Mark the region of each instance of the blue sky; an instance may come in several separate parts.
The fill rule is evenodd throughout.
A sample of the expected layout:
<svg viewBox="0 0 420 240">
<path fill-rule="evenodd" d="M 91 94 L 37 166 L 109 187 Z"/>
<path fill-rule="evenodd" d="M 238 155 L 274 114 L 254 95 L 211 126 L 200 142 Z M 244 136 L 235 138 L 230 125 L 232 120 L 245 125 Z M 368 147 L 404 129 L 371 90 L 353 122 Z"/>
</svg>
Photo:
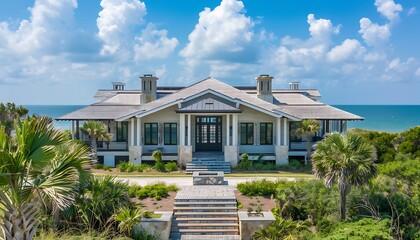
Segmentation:
<svg viewBox="0 0 420 240">
<path fill-rule="evenodd" d="M 159 77 L 159 85 L 188 85 L 210 76 L 234 85 L 253 85 L 255 76 L 266 73 L 274 76 L 274 88 L 287 88 L 290 81 L 300 81 L 302 88 L 318 88 L 321 92 L 323 102 L 330 104 L 420 104 L 420 5 L 418 0 L 366 0 L 344 1 L 316 0 L 286 0 L 282 1 L 262 0 L 199 0 L 172 1 L 122 0 L 28 0 L 14 1 L 0 1 L 0 102 L 13 101 L 19 104 L 88 104 L 93 102 L 93 96 L 96 90 L 110 88 L 112 81 L 124 81 L 129 89 L 139 89 L 138 76 L 151 72 Z"/>
</svg>

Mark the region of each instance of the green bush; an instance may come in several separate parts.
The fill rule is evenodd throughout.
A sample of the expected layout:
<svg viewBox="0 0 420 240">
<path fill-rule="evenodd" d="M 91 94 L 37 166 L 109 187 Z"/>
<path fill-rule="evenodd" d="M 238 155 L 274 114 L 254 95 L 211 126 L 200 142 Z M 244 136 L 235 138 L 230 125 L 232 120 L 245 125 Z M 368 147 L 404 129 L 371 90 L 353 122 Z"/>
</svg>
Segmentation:
<svg viewBox="0 0 420 240">
<path fill-rule="evenodd" d="M 238 170 L 245 171 L 243 170 L 247 171 L 252 170 L 252 160 L 249 160 L 249 158 L 248 154 L 244 153 L 241 155 L 242 159 L 243 160 L 240 160 L 236 168 Z"/>
<path fill-rule="evenodd" d="M 237 186 L 238 190 L 243 194 L 247 196 L 268 196 L 276 193 L 276 187 L 277 187 L 275 182 L 266 180 L 267 179 L 263 179 L 261 180 L 257 180 L 248 182 L 240 183 Z"/>
<path fill-rule="evenodd" d="M 129 172 L 133 172 L 138 168 L 132 163 L 128 163 L 126 166 L 126 171 Z"/>
<path fill-rule="evenodd" d="M 154 198 L 157 200 L 159 200 L 163 198 L 168 196 L 168 192 L 171 191 L 178 191 L 179 189 L 175 184 L 169 185 L 164 184 L 166 183 L 162 183 L 158 182 L 160 183 L 151 184 L 145 185 L 147 186 L 142 187 L 138 185 L 131 185 L 129 188 L 129 196 L 131 197 L 135 197 L 140 199 L 144 199 L 148 197 Z"/>
<path fill-rule="evenodd" d="M 413 160 L 395 161 L 377 165 L 379 166 L 378 167 L 379 173 L 382 174 L 402 180 L 406 181 L 407 183 L 411 183 L 415 182 L 420 183 L 420 159 L 415 159 L 417 160 Z"/>
<path fill-rule="evenodd" d="M 328 232 L 321 232 L 320 235 L 321 235 L 319 239 L 333 240 L 362 239 L 388 240 L 392 240 L 391 232 L 390 223 L 389 219 L 380 220 L 376 220 L 369 218 L 365 218 L 356 222 L 340 222 L 332 227 Z"/>
<path fill-rule="evenodd" d="M 165 165 L 165 169 L 168 173 L 169 172 L 177 171 L 178 169 L 177 163 L 173 162 L 169 162 L 171 163 L 166 163 Z"/>
<path fill-rule="evenodd" d="M 98 163 L 94 165 L 93 168 L 96 169 L 103 169 L 104 167 L 104 165 L 100 163 Z"/>
<path fill-rule="evenodd" d="M 141 164 L 136 166 L 136 171 L 139 172 L 147 172 L 152 170 L 154 168 L 150 165 L 146 164 Z"/>
<path fill-rule="evenodd" d="M 162 162 L 156 162 L 154 166 L 154 169 L 160 172 L 165 172 L 165 164 Z"/>
<path fill-rule="evenodd" d="M 128 167 L 128 162 L 123 162 L 119 164 L 115 167 L 118 169 L 122 172 L 126 172 L 126 171 Z"/>
<path fill-rule="evenodd" d="M 110 166 L 105 166 L 104 165 L 103 170 L 108 171 L 112 171 Z"/>
</svg>

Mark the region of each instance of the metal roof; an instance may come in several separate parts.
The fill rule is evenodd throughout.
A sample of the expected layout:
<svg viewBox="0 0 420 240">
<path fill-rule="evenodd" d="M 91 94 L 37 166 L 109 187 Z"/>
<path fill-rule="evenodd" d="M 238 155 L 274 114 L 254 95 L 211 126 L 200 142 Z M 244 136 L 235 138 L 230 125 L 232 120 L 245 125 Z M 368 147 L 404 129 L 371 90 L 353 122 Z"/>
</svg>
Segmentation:
<svg viewBox="0 0 420 240">
<path fill-rule="evenodd" d="M 180 109 L 176 110 L 177 113 L 238 113 L 242 112 L 242 110 L 221 102 L 212 98 L 206 98 L 194 103 L 188 105 Z"/>
<path fill-rule="evenodd" d="M 328 120 L 364 120 L 364 118 L 354 114 L 338 109 L 328 105 L 323 104 L 321 105 L 279 105 L 277 110 L 288 113 L 301 119 L 307 119 Z"/>
</svg>

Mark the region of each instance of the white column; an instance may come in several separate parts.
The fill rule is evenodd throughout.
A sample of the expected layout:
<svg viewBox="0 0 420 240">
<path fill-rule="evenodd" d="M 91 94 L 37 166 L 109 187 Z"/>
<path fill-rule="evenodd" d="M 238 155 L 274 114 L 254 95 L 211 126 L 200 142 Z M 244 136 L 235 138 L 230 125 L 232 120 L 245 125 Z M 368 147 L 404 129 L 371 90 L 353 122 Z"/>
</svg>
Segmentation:
<svg viewBox="0 0 420 240">
<path fill-rule="evenodd" d="M 283 144 L 284 146 L 288 146 L 287 135 L 287 126 L 288 122 L 287 118 L 284 118 L 283 127 Z"/>
<path fill-rule="evenodd" d="M 135 135 L 134 137 L 135 132 L 134 130 L 135 124 L 135 118 L 131 118 L 131 140 L 130 145 L 132 146 L 136 145 L 134 143 Z"/>
<path fill-rule="evenodd" d="M 281 126 L 281 118 L 279 117 L 277 118 L 276 119 L 276 145 L 281 145 L 281 130 L 280 132 Z"/>
<path fill-rule="evenodd" d="M 137 146 L 141 146 L 141 118 L 137 118 L 137 136 L 136 134 L 137 138 Z"/>
<path fill-rule="evenodd" d="M 178 145 L 185 146 L 185 114 L 180 114 L 180 135 L 179 140 L 180 138 L 180 144 Z"/>
<path fill-rule="evenodd" d="M 230 145 L 230 114 L 226 114 L 226 145 Z"/>
<path fill-rule="evenodd" d="M 188 132 L 187 133 L 188 146 L 191 146 L 191 114 L 188 114 L 187 117 L 188 123 L 187 128 Z"/>
<path fill-rule="evenodd" d="M 238 118 L 237 114 L 233 114 L 233 128 L 232 133 L 233 131 L 232 136 L 232 145 L 236 146 L 237 144 L 238 146 Z"/>
</svg>

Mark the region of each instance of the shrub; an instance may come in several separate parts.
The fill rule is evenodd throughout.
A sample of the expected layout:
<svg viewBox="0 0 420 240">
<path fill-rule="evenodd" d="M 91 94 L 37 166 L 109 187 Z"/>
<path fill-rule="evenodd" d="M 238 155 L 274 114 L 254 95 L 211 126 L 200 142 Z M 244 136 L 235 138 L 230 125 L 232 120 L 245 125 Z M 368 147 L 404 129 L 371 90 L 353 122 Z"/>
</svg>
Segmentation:
<svg viewBox="0 0 420 240">
<path fill-rule="evenodd" d="M 168 172 L 177 171 L 178 169 L 177 163 L 173 162 L 169 162 L 171 163 L 166 163 L 165 166 L 165 170 Z"/>
<path fill-rule="evenodd" d="M 162 162 L 156 162 L 154 166 L 154 169 L 160 172 L 165 172 L 165 164 Z"/>
<path fill-rule="evenodd" d="M 269 181 L 265 179 L 261 179 L 263 180 L 249 181 L 251 182 L 239 183 L 237 186 L 238 190 L 243 194 L 249 196 L 266 196 L 270 195 L 275 194 L 276 190 L 276 183 L 272 181 Z"/>
<path fill-rule="evenodd" d="M 277 168 L 276 164 L 272 163 L 257 162 L 252 165 L 252 170 L 257 170 L 255 171 L 262 170 L 277 170 Z"/>
<path fill-rule="evenodd" d="M 110 166 L 105 166 L 104 165 L 103 170 L 108 171 L 112 171 Z"/>
<path fill-rule="evenodd" d="M 104 167 L 104 165 L 100 163 L 98 163 L 94 165 L 93 168 L 96 169 L 103 169 Z"/>
<path fill-rule="evenodd" d="M 147 172 L 153 169 L 151 165 L 145 164 L 141 164 L 137 166 L 136 167 L 136 171 L 141 172 Z"/>
<path fill-rule="evenodd" d="M 242 156 L 241 154 L 242 160 L 240 160 L 237 166 L 237 170 L 248 170 L 246 171 L 252 170 L 252 162 L 253 161 L 249 160 L 249 157 L 247 153 L 243 153 Z"/>
<path fill-rule="evenodd" d="M 332 239 L 336 240 L 355 239 L 364 239 L 387 240 L 392 240 L 393 238 L 390 234 L 391 232 L 389 219 L 380 220 L 376 220 L 369 218 L 365 218 L 356 222 L 340 222 L 333 227 L 328 230 L 331 232 L 321 232 L 321 239 Z"/>
<path fill-rule="evenodd" d="M 126 171 L 128 167 L 128 162 L 123 162 L 119 164 L 116 166 L 121 172 L 126 172 Z"/>
<path fill-rule="evenodd" d="M 147 186 L 142 187 L 138 185 L 134 185 L 130 186 L 129 191 L 129 196 L 131 197 L 135 197 L 140 199 L 144 199 L 148 197 L 154 198 L 158 200 L 162 199 L 163 197 L 167 197 L 169 191 L 177 191 L 179 190 L 177 186 L 173 184 L 171 185 L 167 185 L 164 183 L 158 182 L 160 183 L 151 184 L 145 185 Z"/>
<path fill-rule="evenodd" d="M 132 163 L 128 163 L 126 166 L 126 171 L 129 172 L 134 172 L 135 171 L 137 167 Z"/>
</svg>

